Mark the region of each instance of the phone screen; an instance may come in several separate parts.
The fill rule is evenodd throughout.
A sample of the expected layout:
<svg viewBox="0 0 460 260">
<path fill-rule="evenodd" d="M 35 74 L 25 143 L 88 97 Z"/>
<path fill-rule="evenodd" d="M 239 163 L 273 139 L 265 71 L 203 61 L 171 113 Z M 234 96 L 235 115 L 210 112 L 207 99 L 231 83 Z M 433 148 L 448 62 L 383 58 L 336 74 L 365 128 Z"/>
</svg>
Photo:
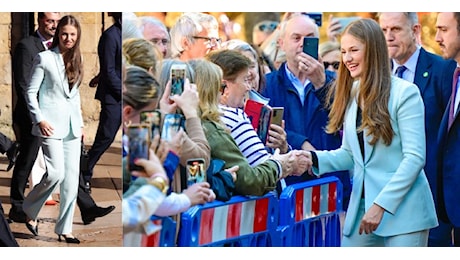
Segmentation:
<svg viewBox="0 0 460 260">
<path fill-rule="evenodd" d="M 151 111 L 141 111 L 140 114 L 140 122 L 142 123 L 149 124 L 151 127 L 151 138 L 152 138 L 158 134 L 159 135 L 160 134 L 161 124 L 161 112 L 158 110 L 153 110 Z"/>
<path fill-rule="evenodd" d="M 277 124 L 275 125 L 281 126 L 282 124 L 284 109 L 283 107 L 273 107 L 272 109 L 272 113 L 271 124 Z"/>
<path fill-rule="evenodd" d="M 315 37 L 304 37 L 303 42 L 303 52 L 311 56 L 317 60 L 318 60 L 318 49 L 319 39 Z"/>
<path fill-rule="evenodd" d="M 172 138 L 180 129 L 183 126 L 184 116 L 180 114 L 165 114 L 164 119 L 163 126 L 161 132 L 161 139 L 168 141 L 170 141 Z"/>
<path fill-rule="evenodd" d="M 185 77 L 186 72 L 184 67 L 174 66 L 171 69 L 171 96 L 174 95 L 181 95 L 184 89 Z"/>
<path fill-rule="evenodd" d="M 196 183 L 203 182 L 207 181 L 206 180 L 206 173 L 204 167 L 204 159 L 200 158 L 195 158 L 197 159 L 191 159 L 187 160 L 186 166 L 187 178 L 187 185 L 188 187 Z"/>
<path fill-rule="evenodd" d="M 134 164 L 135 159 L 143 158 L 144 159 L 149 159 L 150 129 L 149 125 L 145 124 L 131 124 L 128 129 L 128 148 L 129 150 L 128 155 L 129 167 L 128 165 L 130 171 L 135 170 L 143 170 L 143 168 Z"/>
</svg>

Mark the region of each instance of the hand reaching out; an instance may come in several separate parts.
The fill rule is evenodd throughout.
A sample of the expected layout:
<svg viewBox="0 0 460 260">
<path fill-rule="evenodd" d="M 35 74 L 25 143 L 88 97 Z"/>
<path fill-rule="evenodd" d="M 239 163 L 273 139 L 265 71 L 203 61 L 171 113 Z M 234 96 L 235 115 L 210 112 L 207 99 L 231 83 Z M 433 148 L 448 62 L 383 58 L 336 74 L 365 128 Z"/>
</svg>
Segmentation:
<svg viewBox="0 0 460 260">
<path fill-rule="evenodd" d="M 207 202 L 211 202 L 215 200 L 216 196 L 210 187 L 210 184 L 207 182 L 199 182 L 201 183 L 196 183 L 192 185 L 182 192 L 188 196 L 191 202 L 191 206 L 193 206 L 199 204 L 203 204 Z"/>
</svg>

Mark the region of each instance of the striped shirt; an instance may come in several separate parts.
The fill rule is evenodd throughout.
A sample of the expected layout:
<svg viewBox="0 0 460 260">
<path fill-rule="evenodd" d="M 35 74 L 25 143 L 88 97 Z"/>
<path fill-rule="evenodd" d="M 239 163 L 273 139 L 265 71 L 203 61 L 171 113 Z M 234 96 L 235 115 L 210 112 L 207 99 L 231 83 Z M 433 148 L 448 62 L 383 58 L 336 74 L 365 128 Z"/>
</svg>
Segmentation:
<svg viewBox="0 0 460 260">
<path fill-rule="evenodd" d="M 243 155 L 247 158 L 249 165 L 253 167 L 259 164 L 264 162 L 271 157 L 264 145 L 258 136 L 245 112 L 242 109 L 229 107 L 228 106 L 220 105 L 220 109 L 222 110 L 223 114 L 221 117 L 222 122 L 230 129 L 230 133 L 233 138 L 238 146 Z"/>
</svg>

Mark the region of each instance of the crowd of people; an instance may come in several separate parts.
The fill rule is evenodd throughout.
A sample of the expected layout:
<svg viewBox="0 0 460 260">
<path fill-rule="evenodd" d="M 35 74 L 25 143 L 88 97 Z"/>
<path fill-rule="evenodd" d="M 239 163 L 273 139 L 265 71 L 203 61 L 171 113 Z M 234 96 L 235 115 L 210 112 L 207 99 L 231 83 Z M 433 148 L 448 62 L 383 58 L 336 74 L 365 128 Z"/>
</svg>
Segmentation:
<svg viewBox="0 0 460 260">
<path fill-rule="evenodd" d="M 381 13 L 375 19 L 354 17 L 344 24 L 329 16 L 328 38 L 320 43 L 318 60 L 303 52 L 303 37 L 320 37 L 318 23 L 307 13 L 285 13 L 280 21 L 261 21 L 254 26 L 254 42 L 237 39 L 220 40 L 218 20 L 208 13 L 182 13 L 170 28 L 152 17 L 138 17 L 132 13 L 126 15 L 126 25 L 130 27 L 130 34 L 124 34 L 123 42 L 143 41 L 147 48 L 159 47 L 152 54 L 147 68 L 135 62 L 133 53 L 125 52 L 123 65 L 126 71 L 124 83 L 124 111 L 131 111 L 129 120 L 124 117 L 124 156 L 130 158 L 128 126 L 134 124 L 150 124 L 138 120 L 139 112 L 151 110 L 160 111 L 163 118 L 168 114 L 184 114 L 186 122 L 173 140 L 162 140 L 159 134 L 149 136 L 149 156 L 135 160 L 144 170 L 132 172 L 124 162 L 124 180 L 127 185 L 123 202 L 131 205 L 123 209 L 123 216 L 134 216 L 122 226 L 137 235 L 124 236 L 124 245 L 135 245 L 140 235 L 155 233 L 158 227 L 148 228 L 150 215 L 165 216 L 161 210 L 175 193 L 188 193 L 188 200 L 168 215 L 176 215 L 194 205 L 216 200 L 226 201 L 233 195 L 263 195 L 269 192 L 280 194 L 287 186 L 325 176 L 336 176 L 343 184 L 343 209 L 345 213 L 342 246 L 445 246 L 458 245 L 458 208 L 454 201 L 455 193 L 452 189 L 459 180 L 454 174 L 457 167 L 453 160 L 458 150 L 456 146 L 459 120 L 455 117 L 460 97 L 452 96 L 459 84 L 454 72 L 460 63 L 460 13 L 439 13 L 436 22 L 436 40 L 441 48 L 442 55 L 428 52 L 421 44 L 421 27 L 416 13 Z M 272 106 L 285 108 L 282 125 L 270 125 L 268 142 L 261 140 L 244 109 L 247 101 L 255 96 Z M 203 158 L 207 172 L 207 180 L 200 190 L 187 186 L 186 162 L 193 158 Z M 186 66 L 186 81 L 183 93 L 170 96 L 172 63 Z M 145 185 L 156 187 L 159 192 L 145 194 Z M 201 201 L 192 201 L 194 192 L 200 192 Z M 142 77 L 132 71 L 142 71 Z M 220 168 L 212 167 L 220 161 Z"/>
<path fill-rule="evenodd" d="M 20 142 L 17 160 L 26 169 L 15 168 L 12 183 L 12 218 L 24 222 L 32 234 L 38 235 L 37 214 L 55 188 L 60 185 L 60 212 L 54 232 L 68 243 L 80 243 L 71 231 L 75 200 L 82 210 L 79 194 L 85 194 L 93 202 L 82 217 L 88 223 L 114 209 L 98 207 L 90 197 L 92 168 L 114 138 L 114 131 L 122 126 L 123 174 L 123 246 L 139 246 L 143 236 L 154 234 L 162 228 L 150 221 L 151 215 L 172 217 L 180 228 L 180 214 L 194 206 L 218 200 L 226 202 L 234 195 L 261 196 L 271 192 L 280 195 L 287 186 L 329 176 L 336 176 L 342 184 L 344 221 L 341 246 L 435 247 L 460 245 L 460 207 L 454 191 L 460 183 L 457 164 L 460 121 L 457 115 L 460 101 L 460 13 L 437 13 L 435 40 L 442 51 L 439 55 L 425 49 L 421 41 L 421 26 L 416 13 L 380 13 L 374 18 L 354 17 L 344 24 L 329 16 L 328 36 L 318 47 L 318 59 L 302 51 L 305 37 L 320 38 L 318 21 L 308 13 L 285 13 L 279 22 L 264 20 L 254 25 L 253 40 L 221 38 L 218 20 L 210 13 L 185 12 L 169 27 L 154 17 L 125 13 L 114 14 L 115 24 L 105 32 L 116 32 L 115 36 L 102 35 L 99 45 L 100 73 L 92 82 L 99 87 L 97 97 L 101 102 L 101 119 L 95 143 L 90 151 L 90 167 L 81 174 L 74 162 L 79 154 L 82 122 L 78 89 L 83 65 L 79 51 L 80 25 L 73 16 L 44 18 L 50 13 L 40 13 L 45 21 L 52 21 L 47 30 L 38 28 L 36 41 L 54 38 L 49 51 L 37 50 L 37 58 L 28 60 L 29 67 L 16 70 L 31 76 L 17 78 L 23 93 L 24 112 L 31 119 L 22 138 L 29 138 L 30 147 Z M 283 107 L 282 125 L 270 124 L 267 141 L 261 139 L 245 111 L 246 102 L 255 97 L 273 107 Z M 25 198 L 24 193 L 25 182 L 40 147 L 44 153 L 47 175 Z M 205 181 L 193 183 L 187 181 L 191 163 L 197 163 L 205 170 Z M 45 103 L 47 97 L 58 103 L 62 99 L 71 99 L 60 113 L 51 115 Z M 185 79 L 181 84 L 179 93 L 173 92 L 172 69 L 182 68 Z M 161 115 L 160 122 L 146 121 L 142 114 L 155 112 Z M 179 118 L 176 126 L 163 123 L 170 117 Z M 55 58 L 61 63 L 46 65 Z"/>
</svg>

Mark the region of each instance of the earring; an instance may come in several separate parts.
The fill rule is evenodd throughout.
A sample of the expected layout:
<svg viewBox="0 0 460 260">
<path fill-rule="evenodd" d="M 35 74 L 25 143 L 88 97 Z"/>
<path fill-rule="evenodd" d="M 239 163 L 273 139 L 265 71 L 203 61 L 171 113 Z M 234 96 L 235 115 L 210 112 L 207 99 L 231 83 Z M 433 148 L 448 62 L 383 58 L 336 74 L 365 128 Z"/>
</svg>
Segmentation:
<svg viewBox="0 0 460 260">
<path fill-rule="evenodd" d="M 125 127 L 129 127 L 132 123 L 132 121 L 130 120 L 128 121 L 124 121 L 123 123 Z"/>
</svg>

